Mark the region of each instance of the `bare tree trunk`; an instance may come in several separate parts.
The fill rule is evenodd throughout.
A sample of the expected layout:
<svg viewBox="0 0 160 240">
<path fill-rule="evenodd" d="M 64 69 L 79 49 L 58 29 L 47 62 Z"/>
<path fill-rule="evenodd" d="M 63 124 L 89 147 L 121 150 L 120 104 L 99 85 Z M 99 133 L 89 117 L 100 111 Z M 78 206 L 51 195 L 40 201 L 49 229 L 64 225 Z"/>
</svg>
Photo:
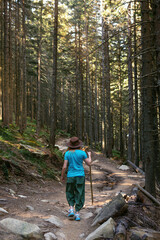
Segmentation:
<svg viewBox="0 0 160 240">
<path fill-rule="evenodd" d="M 15 10 L 16 18 L 16 24 L 15 28 L 16 32 L 15 37 L 16 44 L 15 42 L 16 53 L 15 61 L 16 67 L 16 123 L 19 127 L 20 119 L 20 0 L 17 0 L 19 1 L 15 4 L 17 5 Z"/>
<path fill-rule="evenodd" d="M 8 1 L 6 0 L 4 2 L 4 83 L 3 87 L 4 97 L 4 117 L 3 122 L 5 126 L 8 126 L 9 124 L 9 97 L 8 99 L 9 93 L 9 66 L 8 62 L 9 56 L 9 46 L 8 29 Z"/>
<path fill-rule="evenodd" d="M 98 135 L 99 137 L 98 130 L 98 121 L 99 123 L 98 118 L 98 90 L 97 75 L 97 56 L 96 54 L 96 59 L 95 66 L 96 64 L 95 75 L 95 111 L 94 126 L 94 132 L 95 144 L 95 148 L 98 142 Z"/>
<path fill-rule="evenodd" d="M 104 22 L 104 18 L 102 18 L 102 149 L 103 153 L 106 153 L 106 112 L 105 114 L 106 104 L 105 100 L 106 96 L 106 90 L 105 86 L 106 88 L 105 79 L 105 52 L 106 52 L 104 41 L 105 43 L 105 35 Z"/>
<path fill-rule="evenodd" d="M 82 35 L 81 30 L 81 26 L 79 21 L 78 27 L 79 33 L 79 40 L 78 38 L 79 42 L 79 78 L 80 90 L 79 94 L 80 98 L 80 107 L 79 124 L 79 136 L 81 140 L 83 138 L 84 128 L 84 101 L 83 84 L 83 72 L 82 55 L 82 46 L 81 33 Z"/>
<path fill-rule="evenodd" d="M 119 112 L 120 118 L 119 127 L 120 131 L 119 129 L 120 133 L 119 134 L 120 136 L 120 156 L 123 157 L 124 157 L 124 150 L 123 135 L 123 123 L 122 108 L 122 86 L 124 85 L 122 85 L 121 66 L 121 53 L 120 40 L 120 36 L 118 33 L 118 48 L 119 52 L 118 57 L 119 66 L 118 70 L 119 80 Z"/>
<path fill-rule="evenodd" d="M 131 57 L 132 57 L 131 40 L 131 3 L 129 3 L 128 8 L 128 78 L 129 96 L 129 128 L 128 145 L 128 160 L 133 161 L 133 88 L 132 71 L 132 62 Z"/>
<path fill-rule="evenodd" d="M 107 157 L 111 157 L 112 153 L 112 141 L 113 143 L 112 134 L 112 126 L 111 111 L 111 107 L 110 90 L 110 68 L 109 51 L 109 37 L 108 33 L 109 29 L 108 30 L 108 25 L 109 24 L 105 23 L 105 27 L 106 35 L 105 33 L 106 40 L 105 38 L 106 44 L 106 68 L 105 66 L 106 72 L 106 97 L 107 115 L 107 142 L 106 155 Z M 107 21 L 107 20 L 108 19 L 104 20 Z"/>
<path fill-rule="evenodd" d="M 153 70 L 153 58 L 152 53 L 149 49 L 153 48 L 153 41 L 151 29 L 150 8 L 150 4 L 148 0 L 146 1 L 142 1 L 141 5 L 142 13 L 142 53 L 143 51 L 142 58 L 142 83 L 143 93 L 142 91 L 143 96 L 142 100 L 143 108 L 143 134 L 144 138 L 143 140 L 144 148 L 143 157 L 145 161 L 145 189 L 154 196 L 155 196 L 155 146 L 154 133 L 155 135 L 154 128 L 154 123 L 156 112 L 156 105 L 155 107 L 156 100 L 155 102 L 156 96 L 155 91 L 154 82 L 152 74 Z"/>
<path fill-rule="evenodd" d="M 12 17 L 12 0 L 9 0 L 9 122 L 12 123 L 13 119 L 13 80 L 12 63 L 12 31 L 11 29 L 12 25 L 11 27 Z"/>
<path fill-rule="evenodd" d="M 155 30 L 154 28 L 155 34 L 155 40 L 156 56 L 156 60 L 157 78 L 157 97 L 158 107 L 159 123 L 159 125 L 157 121 L 157 132 L 155 137 L 156 137 L 155 141 L 156 141 L 157 148 L 156 157 L 156 179 L 159 185 L 160 185 L 160 151 L 159 147 L 160 147 L 159 143 L 160 137 L 160 2 L 159 0 L 155 0 L 154 3 L 155 11 L 154 16 L 155 14 Z M 159 135 L 158 133 L 159 131 Z"/>
<path fill-rule="evenodd" d="M 0 6 L 0 118 L 2 121 L 3 117 L 3 94 L 2 96 L 3 92 L 2 90 L 3 88 L 3 69 L 2 71 L 3 67 L 3 31 L 4 33 L 3 28 L 3 24 L 4 26 L 3 21 L 3 1 L 1 1 Z"/>
<path fill-rule="evenodd" d="M 134 79 L 135 95 L 135 158 L 134 163 L 135 161 L 136 166 L 139 166 L 139 142 L 138 125 L 138 90 L 137 81 L 138 83 L 137 78 L 137 41 L 136 24 L 136 0 L 134 2 L 134 12 L 135 10 L 134 15 Z"/>
<path fill-rule="evenodd" d="M 92 103 L 91 82 L 90 69 L 89 59 L 88 52 L 89 52 L 88 49 L 88 18 L 86 18 L 86 79 L 87 91 L 86 93 L 88 102 L 87 103 L 87 117 L 86 115 L 87 124 L 86 124 L 88 132 L 89 140 L 89 144 L 91 145 L 93 144 L 93 140 L 92 125 Z"/>
<path fill-rule="evenodd" d="M 26 15 L 25 8 L 25 4 L 24 0 L 22 0 L 21 4 L 22 6 L 22 63 L 23 63 L 21 67 L 21 115 L 20 130 L 23 134 L 25 127 L 26 129 L 26 125 L 27 109 L 26 96 L 27 92 L 26 85 L 26 30 L 25 21 Z"/>
<path fill-rule="evenodd" d="M 78 137 L 80 132 L 79 119 L 79 72 L 78 57 L 78 47 L 77 34 L 78 36 L 77 29 L 77 25 L 75 25 L 75 63 L 76 67 L 75 72 L 76 70 L 75 74 L 76 80 L 76 130 L 75 128 L 76 132 L 76 134 Z"/>
<path fill-rule="evenodd" d="M 38 50 L 38 70 L 37 87 L 37 130 L 36 128 L 37 133 L 38 135 L 40 131 L 41 121 L 41 51 L 42 45 L 41 47 L 42 43 L 42 16 L 43 4 L 43 0 L 41 0 L 40 3 L 40 26 L 39 33 Z"/>
<path fill-rule="evenodd" d="M 57 117 L 56 114 L 56 98 L 57 92 L 56 94 L 57 78 L 57 55 L 58 37 L 58 0 L 55 0 L 55 5 L 54 26 L 54 34 L 53 38 L 54 42 L 53 49 L 53 68 L 52 85 L 52 98 L 51 115 L 51 124 L 50 139 L 50 143 L 53 147 L 55 144 L 55 140 L 56 122 Z"/>
</svg>

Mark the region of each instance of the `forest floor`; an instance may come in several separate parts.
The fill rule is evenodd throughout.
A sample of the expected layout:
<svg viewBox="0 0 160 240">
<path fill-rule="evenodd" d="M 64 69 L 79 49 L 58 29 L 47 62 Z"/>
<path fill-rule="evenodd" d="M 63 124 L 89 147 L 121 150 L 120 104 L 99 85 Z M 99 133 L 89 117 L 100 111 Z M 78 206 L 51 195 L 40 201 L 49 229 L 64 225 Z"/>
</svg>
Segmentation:
<svg viewBox="0 0 160 240">
<path fill-rule="evenodd" d="M 120 163 L 112 159 L 108 159 L 103 155 L 92 150 L 92 162 L 93 196 L 94 200 L 93 205 L 91 200 L 90 181 L 89 170 L 88 166 L 85 166 L 86 180 L 86 190 L 85 188 L 86 196 L 85 205 L 81 212 L 81 221 L 79 222 L 67 220 L 68 206 L 65 195 L 65 183 L 63 184 L 54 180 L 50 181 L 46 180 L 42 181 L 26 181 L 14 183 L 12 182 L 2 182 L 0 188 L 0 206 L 8 211 L 8 214 L 4 216 L 0 216 L 1 219 L 8 217 L 10 217 L 36 224 L 41 228 L 43 232 L 51 232 L 58 236 L 58 239 L 75 240 L 85 239 L 88 234 L 94 231 L 95 227 L 91 227 L 92 222 L 96 211 L 103 205 L 108 203 L 118 192 L 129 193 L 135 183 L 140 183 L 144 181 L 144 176 L 138 173 L 136 173 L 131 169 L 125 171 L 119 170 Z M 6 231 L 0 227 L 0 240 L 21 240 L 22 238 Z M 63 228 L 57 228 L 45 220 L 53 215 L 56 216 L 63 222 Z M 61 138 L 57 143 L 58 146 L 64 148 L 68 140 Z M 93 213 L 92 217 L 88 218 L 88 213 Z M 34 209 L 31 211 L 26 207 L 30 206 Z"/>
</svg>

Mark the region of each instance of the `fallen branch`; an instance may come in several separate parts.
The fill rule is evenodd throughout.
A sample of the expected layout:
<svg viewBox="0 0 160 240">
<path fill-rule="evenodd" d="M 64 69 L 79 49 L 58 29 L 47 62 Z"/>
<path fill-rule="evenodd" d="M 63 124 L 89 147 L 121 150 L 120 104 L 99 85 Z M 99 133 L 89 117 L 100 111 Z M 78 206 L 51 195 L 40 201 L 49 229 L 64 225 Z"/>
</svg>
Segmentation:
<svg viewBox="0 0 160 240">
<path fill-rule="evenodd" d="M 141 174 L 145 175 L 145 174 L 142 169 L 141 169 L 131 162 L 132 161 L 127 160 L 127 161 L 133 168 L 136 172 L 140 172 Z"/>
<path fill-rule="evenodd" d="M 159 206 L 160 206 L 160 202 L 148 192 L 142 188 L 139 184 L 136 184 L 137 187 L 148 197 Z"/>
<path fill-rule="evenodd" d="M 116 228 L 114 239 L 115 240 L 125 240 L 126 238 L 127 231 L 126 230 L 128 226 L 128 225 L 127 221 L 125 225 L 124 223 L 121 219 Z M 126 225 L 127 223 L 127 227 Z"/>
<path fill-rule="evenodd" d="M 94 219 L 92 225 L 93 226 L 95 226 L 97 224 L 101 224 L 106 221 L 111 217 L 122 215 L 127 210 L 128 206 L 125 201 L 125 200 L 121 194 L 119 194 L 114 198 L 106 205 L 105 205 Z"/>
</svg>

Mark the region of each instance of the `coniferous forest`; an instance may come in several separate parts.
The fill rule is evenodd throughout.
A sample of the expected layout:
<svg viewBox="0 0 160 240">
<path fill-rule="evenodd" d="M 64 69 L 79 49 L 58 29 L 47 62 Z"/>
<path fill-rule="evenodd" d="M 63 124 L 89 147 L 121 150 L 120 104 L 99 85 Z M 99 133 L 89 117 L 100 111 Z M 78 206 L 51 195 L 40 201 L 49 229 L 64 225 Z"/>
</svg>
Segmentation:
<svg viewBox="0 0 160 240">
<path fill-rule="evenodd" d="M 0 109 L 1 125 L 6 128 L 15 123 L 21 134 L 26 130 L 28 119 L 36 121 L 36 130 L 37 134 L 46 126 L 50 136 L 50 145 L 54 147 L 57 131 L 63 131 L 69 133 L 73 136 L 77 136 L 88 145 L 103 152 L 108 157 L 112 157 L 113 152 L 119 152 L 121 157 L 132 162 L 137 166 L 142 168 L 145 173 L 145 189 L 154 196 L 156 185 L 160 183 L 160 148 L 159 144 L 160 134 L 160 6 L 160 0 L 131 1 L 117 0 L 54 0 L 0 0 Z"/>
</svg>

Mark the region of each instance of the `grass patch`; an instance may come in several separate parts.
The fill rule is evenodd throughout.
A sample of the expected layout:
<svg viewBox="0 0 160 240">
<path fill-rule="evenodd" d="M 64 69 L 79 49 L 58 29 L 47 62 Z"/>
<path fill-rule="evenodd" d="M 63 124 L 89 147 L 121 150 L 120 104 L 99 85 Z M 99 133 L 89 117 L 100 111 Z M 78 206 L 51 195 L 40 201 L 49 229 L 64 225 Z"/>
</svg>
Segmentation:
<svg viewBox="0 0 160 240">
<path fill-rule="evenodd" d="M 16 158 L 18 165 L 19 160 L 23 158 L 28 161 L 32 163 L 31 171 L 36 171 L 44 177 L 49 178 L 56 179 L 56 176 L 59 175 L 59 169 L 63 162 L 63 153 L 57 149 L 46 149 L 49 153 L 48 157 L 39 157 L 25 149 L 20 149 L 19 144 L 28 145 L 39 149 L 43 151 L 49 144 L 49 131 L 44 127 L 37 136 L 36 129 L 36 120 L 31 121 L 31 119 L 27 117 L 27 126 L 23 133 L 21 134 L 18 127 L 14 124 L 13 124 L 8 127 L 3 127 L 1 123 L 0 130 L 0 156 L 11 161 L 14 161 L 14 167 L 16 164 Z M 12 168 L 5 163 L 1 165 L 1 172 L 3 176 L 7 179 L 12 175 L 13 176 L 18 175 L 18 173 L 16 174 L 16 167 Z M 63 136 L 68 137 L 71 135 L 61 130 L 57 130 L 58 136 Z M 30 169 L 30 164 L 28 164 L 28 165 Z M 26 165 L 27 168 L 27 162 Z"/>
<path fill-rule="evenodd" d="M 112 156 L 115 157 L 120 158 L 120 151 L 116 150 L 112 150 Z"/>
</svg>

